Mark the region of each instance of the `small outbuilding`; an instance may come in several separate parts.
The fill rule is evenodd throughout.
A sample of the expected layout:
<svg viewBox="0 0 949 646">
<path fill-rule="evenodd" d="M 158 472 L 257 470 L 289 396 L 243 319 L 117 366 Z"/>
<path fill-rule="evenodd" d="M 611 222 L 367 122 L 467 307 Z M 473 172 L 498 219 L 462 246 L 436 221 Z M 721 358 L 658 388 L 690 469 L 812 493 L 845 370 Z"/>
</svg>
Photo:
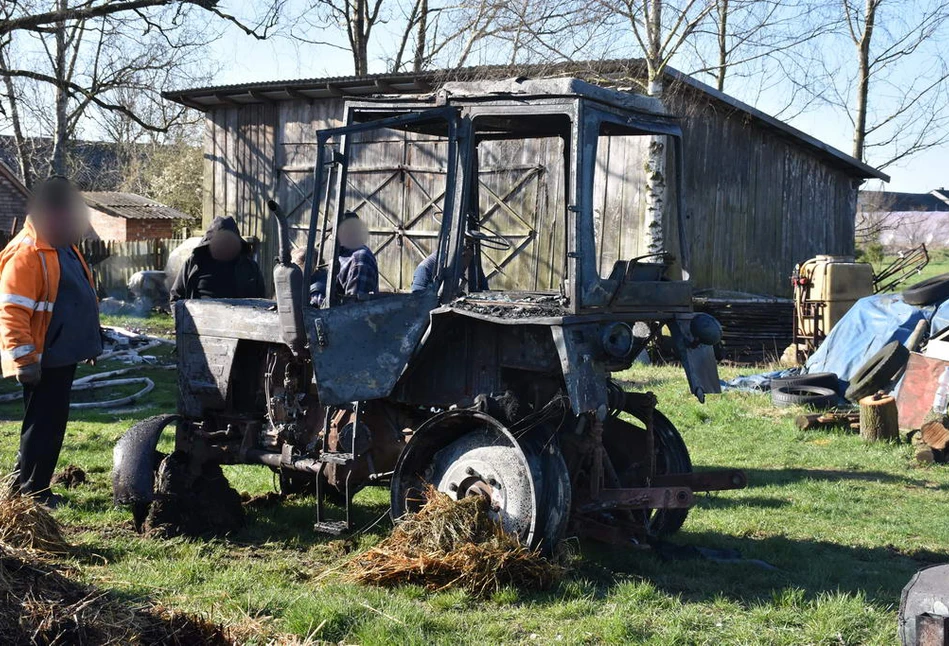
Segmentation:
<svg viewBox="0 0 949 646">
<path fill-rule="evenodd" d="M 15 172 L 0 160 L 0 239 L 5 240 L 14 235 L 21 228 L 27 212 L 27 203 L 29 196 L 29 191 L 20 180 Z"/>
<path fill-rule="evenodd" d="M 790 297 L 790 275 L 795 264 L 818 254 L 854 255 L 854 227 L 858 187 L 869 178 L 889 180 L 885 174 L 785 123 L 681 73 L 669 69 L 664 103 L 670 112 L 680 117 L 683 133 L 684 232 L 692 261 L 687 268 L 696 287 Z M 262 82 L 169 92 L 166 97 L 206 113 L 203 213 L 205 224 L 216 215 L 235 216 L 244 234 L 261 238 L 261 267 L 268 271 L 276 252 L 276 230 L 265 203 L 274 197 L 282 204 L 298 234 L 306 229 L 312 195 L 317 130 L 342 124 L 345 100 L 379 94 L 424 94 L 436 92 L 444 82 L 529 77 L 572 76 L 612 89 L 627 90 L 642 73 L 640 61 L 618 60 L 543 66 L 481 67 L 426 72 Z M 482 211 L 506 238 L 516 242 L 513 250 L 495 258 L 497 271 L 523 278 L 520 283 L 535 289 L 557 288 L 549 281 L 551 223 L 566 213 L 560 187 L 547 185 L 564 159 L 564 143 L 557 140 L 516 147 L 503 142 L 486 142 L 478 178 L 493 196 Z M 373 250 L 396 246 L 410 263 L 423 257 L 440 183 L 439 168 L 445 153 L 434 144 L 395 137 L 378 141 L 386 150 L 360 168 L 358 181 L 365 198 L 352 208 L 369 219 Z M 607 270 L 617 258 L 630 258 L 643 254 L 647 137 L 619 137 L 599 150 L 593 207 L 599 232 L 599 265 Z M 387 288 L 403 289 L 405 280 L 389 277 Z"/>
<path fill-rule="evenodd" d="M 110 241 L 134 241 L 171 238 L 177 228 L 192 218 L 183 212 L 145 197 L 132 193 L 109 191 L 105 192 L 82 192 L 83 198 L 89 210 L 90 224 L 89 238 Z"/>
</svg>

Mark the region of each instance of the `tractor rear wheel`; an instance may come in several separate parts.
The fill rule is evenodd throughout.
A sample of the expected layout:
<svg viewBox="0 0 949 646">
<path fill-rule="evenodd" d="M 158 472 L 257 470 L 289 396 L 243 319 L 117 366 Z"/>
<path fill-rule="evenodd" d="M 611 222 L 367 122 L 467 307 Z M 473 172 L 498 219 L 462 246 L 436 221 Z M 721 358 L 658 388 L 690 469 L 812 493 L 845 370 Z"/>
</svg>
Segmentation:
<svg viewBox="0 0 949 646">
<path fill-rule="evenodd" d="M 627 410 L 642 426 L 632 424 L 616 417 L 608 419 L 604 427 L 603 440 L 607 455 L 612 463 L 621 487 L 644 487 L 644 479 L 647 475 L 641 450 L 641 443 L 635 441 L 631 434 L 642 434 L 646 426 L 645 413 Z M 680 434 L 671 421 L 658 411 L 653 411 L 655 475 L 684 474 L 692 473 L 693 469 L 688 450 Z M 681 508 L 669 509 L 656 509 L 647 511 L 644 523 L 649 534 L 655 536 L 668 536 L 679 530 L 685 521 L 689 510 Z"/>
<path fill-rule="evenodd" d="M 453 410 L 434 417 L 418 428 L 402 453 L 393 475 L 391 490 L 392 516 L 396 521 L 404 515 L 418 510 L 423 503 L 426 484 L 458 500 L 466 496 L 484 496 L 489 502 L 492 516 L 504 530 L 518 536 L 525 545 L 552 551 L 563 537 L 569 515 L 570 485 L 567 469 L 551 429 L 541 426 L 517 439 L 496 419 L 485 413 L 471 410 Z"/>
</svg>

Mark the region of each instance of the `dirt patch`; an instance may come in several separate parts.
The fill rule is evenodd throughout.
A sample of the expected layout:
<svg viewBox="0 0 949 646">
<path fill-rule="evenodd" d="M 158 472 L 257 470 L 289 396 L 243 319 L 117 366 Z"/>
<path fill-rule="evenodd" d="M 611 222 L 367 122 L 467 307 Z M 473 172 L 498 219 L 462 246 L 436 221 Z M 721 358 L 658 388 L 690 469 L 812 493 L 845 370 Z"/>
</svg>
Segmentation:
<svg viewBox="0 0 949 646">
<path fill-rule="evenodd" d="M 69 465 L 62 470 L 54 474 L 51 481 L 51 485 L 60 485 L 67 489 L 71 489 L 86 483 L 87 479 L 86 472 L 81 468 L 75 465 Z"/>
<path fill-rule="evenodd" d="M 391 535 L 376 547 L 354 558 L 349 564 L 350 576 L 357 582 L 385 586 L 417 584 L 432 590 L 461 587 L 483 598 L 509 584 L 524 589 L 547 589 L 562 578 L 565 568 L 522 545 L 517 537 L 504 532 L 501 527 L 489 514 L 487 501 L 480 497 L 471 497 L 456 501 L 430 487 L 425 493 L 427 502 L 417 513 L 406 518 L 398 524 Z"/>
<path fill-rule="evenodd" d="M 164 459 L 158 469 L 155 500 L 151 504 L 143 529 L 150 536 L 167 537 L 183 534 L 193 536 L 225 535 L 241 528 L 244 522 L 244 513 L 240 494 L 230 486 L 219 465 L 209 464 L 204 466 L 200 475 L 194 478 L 188 474 L 186 456 L 173 453 Z"/>
</svg>

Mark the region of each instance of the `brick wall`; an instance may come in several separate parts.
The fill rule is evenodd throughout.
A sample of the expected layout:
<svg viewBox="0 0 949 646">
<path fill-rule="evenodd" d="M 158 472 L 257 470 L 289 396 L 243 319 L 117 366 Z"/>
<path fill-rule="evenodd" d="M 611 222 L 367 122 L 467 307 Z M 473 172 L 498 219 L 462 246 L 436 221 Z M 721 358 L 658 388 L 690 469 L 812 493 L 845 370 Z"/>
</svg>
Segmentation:
<svg viewBox="0 0 949 646">
<path fill-rule="evenodd" d="M 174 221 L 167 219 L 159 219 L 143 219 L 127 220 L 126 240 L 131 241 L 172 238 Z"/>
<path fill-rule="evenodd" d="M 22 226 L 27 210 L 27 197 L 14 185 L 4 176 L 0 173 L 0 230 L 5 234 L 10 233 L 15 219 L 17 223 L 17 231 Z"/>
<path fill-rule="evenodd" d="M 127 219 L 109 215 L 95 209 L 89 209 L 90 223 L 90 238 L 105 240 L 125 241 L 127 233 L 126 228 Z"/>
</svg>

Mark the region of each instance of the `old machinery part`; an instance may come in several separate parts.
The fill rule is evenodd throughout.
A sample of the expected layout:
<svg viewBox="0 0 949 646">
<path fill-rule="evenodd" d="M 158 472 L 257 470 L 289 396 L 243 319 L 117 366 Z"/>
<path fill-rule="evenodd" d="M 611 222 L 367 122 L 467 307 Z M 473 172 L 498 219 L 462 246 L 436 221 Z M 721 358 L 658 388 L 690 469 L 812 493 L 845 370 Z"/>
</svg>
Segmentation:
<svg viewBox="0 0 949 646">
<path fill-rule="evenodd" d="M 601 336 L 601 341 L 604 349 L 609 356 L 619 359 L 625 359 L 629 357 L 633 349 L 634 339 L 634 335 L 632 327 L 628 324 L 624 322 L 616 322 L 604 326 Z"/>
<path fill-rule="evenodd" d="M 690 333 L 693 339 L 693 344 L 698 345 L 703 345 L 714 346 L 721 342 L 723 333 L 721 324 L 712 316 L 706 313 L 698 313 L 692 319 L 690 323 Z"/>
<path fill-rule="evenodd" d="M 915 646 L 933 644 L 944 644 L 949 635 L 946 631 L 949 618 L 949 565 L 941 564 L 928 567 L 916 572 L 902 591 L 898 619 L 898 631 L 902 646 Z"/>
<path fill-rule="evenodd" d="M 309 373 L 307 365 L 302 361 L 297 359 L 285 348 L 275 346 L 268 349 L 266 360 L 266 369 L 263 381 L 269 424 L 263 428 L 259 440 L 261 448 L 279 451 L 284 442 L 299 447 L 304 447 L 311 443 L 318 429 L 312 427 L 318 424 L 318 406 L 315 398 L 308 395 Z"/>
<path fill-rule="evenodd" d="M 642 437 L 649 425 L 647 417 L 650 411 L 638 408 L 625 411 L 638 420 L 642 426 L 630 423 L 611 415 L 604 424 L 603 443 L 611 466 L 620 487 L 629 488 L 642 487 L 646 482 L 655 485 L 650 478 L 662 476 L 691 474 L 693 469 L 688 450 L 680 434 L 671 421 L 658 411 L 651 411 L 652 440 Z M 647 509 L 637 515 L 648 534 L 654 536 L 667 536 L 679 530 L 685 521 L 692 502 L 687 505 Z M 644 451 L 652 443 L 652 455 Z M 662 486 L 673 486 L 675 480 Z"/>
<path fill-rule="evenodd" d="M 911 277 L 918 274 L 928 265 L 930 258 L 925 244 L 921 244 L 909 250 L 899 252 L 896 259 L 887 266 L 874 274 L 873 281 L 874 293 L 888 292 L 893 290 Z"/>
<path fill-rule="evenodd" d="M 279 235 L 278 242 L 278 262 L 273 271 L 274 292 L 282 337 L 294 355 L 300 355 L 305 349 L 305 334 L 303 316 L 303 278 L 302 269 L 291 262 L 289 228 L 287 220 L 276 201 L 270 200 L 267 204 L 277 222 Z"/>
<path fill-rule="evenodd" d="M 775 389 L 784 386 L 799 385 L 818 386 L 831 389 L 836 392 L 840 392 L 840 382 L 837 374 L 829 372 L 818 372 L 771 379 L 770 384 L 770 389 Z"/>
<path fill-rule="evenodd" d="M 495 417 L 476 410 L 450 410 L 435 416 L 418 428 L 398 460 L 391 484 L 391 514 L 396 520 L 409 512 L 417 510 L 422 503 L 424 486 L 428 484 L 457 500 L 467 496 L 482 496 L 490 503 L 492 512 L 504 530 L 517 535 L 528 546 L 551 550 L 559 543 L 566 528 L 571 495 L 568 473 L 554 436 L 555 429 L 540 425 L 516 439 Z"/>
<path fill-rule="evenodd" d="M 163 457 L 157 450 L 158 441 L 163 431 L 170 425 L 179 421 L 179 415 L 167 414 L 148 418 L 134 425 L 119 439 L 113 450 L 113 464 L 112 479 L 114 505 L 131 505 L 136 528 L 140 528 L 147 515 L 149 507 L 154 498 L 154 487 L 156 470 Z"/>
<path fill-rule="evenodd" d="M 861 366 L 852 377 L 845 394 L 846 399 L 852 402 L 856 402 L 863 398 L 888 389 L 895 378 L 905 367 L 909 360 L 910 354 L 909 350 L 898 340 L 894 340 L 884 346 Z"/>
<path fill-rule="evenodd" d="M 790 385 L 784 385 L 771 388 L 771 396 L 773 405 L 777 407 L 787 407 L 797 405 L 806 406 L 820 410 L 824 410 L 835 407 L 838 403 L 839 397 L 834 389 L 806 384 L 797 383 Z"/>
<path fill-rule="evenodd" d="M 940 303 L 949 298 L 949 274 L 942 274 L 927 279 L 915 284 L 903 291 L 902 296 L 905 303 L 919 307 Z"/>
</svg>

